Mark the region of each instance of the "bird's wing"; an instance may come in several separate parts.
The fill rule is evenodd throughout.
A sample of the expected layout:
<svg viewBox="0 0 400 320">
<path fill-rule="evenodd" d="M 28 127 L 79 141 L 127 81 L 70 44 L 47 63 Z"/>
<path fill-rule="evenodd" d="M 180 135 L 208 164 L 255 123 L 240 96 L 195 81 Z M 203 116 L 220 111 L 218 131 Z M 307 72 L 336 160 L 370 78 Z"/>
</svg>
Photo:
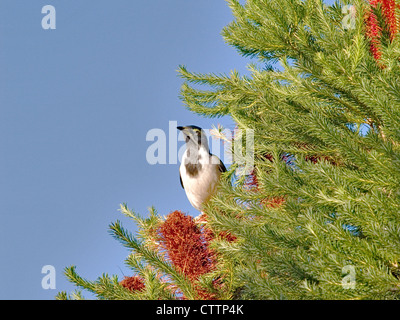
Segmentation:
<svg viewBox="0 0 400 320">
<path fill-rule="evenodd" d="M 183 186 L 182 178 L 180 173 L 179 171 L 180 181 L 181 185 L 184 190 L 184 184 Z"/>
<path fill-rule="evenodd" d="M 215 155 L 212 155 L 211 153 L 211 157 L 214 157 L 218 160 L 212 163 L 214 163 L 218 161 L 219 161 L 218 168 L 221 173 L 224 172 L 228 171 L 227 170 L 223 162 Z"/>
<path fill-rule="evenodd" d="M 219 168 L 220 172 L 226 172 L 227 170 L 223 162 L 220 160 Z"/>
</svg>

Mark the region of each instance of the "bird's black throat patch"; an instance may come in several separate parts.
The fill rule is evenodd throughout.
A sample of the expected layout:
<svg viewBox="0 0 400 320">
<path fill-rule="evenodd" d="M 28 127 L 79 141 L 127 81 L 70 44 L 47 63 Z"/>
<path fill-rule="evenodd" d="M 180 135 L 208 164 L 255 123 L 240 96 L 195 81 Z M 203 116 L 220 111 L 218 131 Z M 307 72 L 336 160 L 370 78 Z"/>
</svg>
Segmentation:
<svg viewBox="0 0 400 320">
<path fill-rule="evenodd" d="M 202 165 L 199 163 L 195 164 L 191 163 L 186 163 L 185 166 L 186 171 L 188 175 L 192 177 L 196 177 L 199 173 L 202 168 Z"/>
<path fill-rule="evenodd" d="M 188 162 L 190 163 L 185 163 L 185 168 L 188 175 L 192 177 L 192 178 L 197 176 L 199 173 L 201 169 L 201 164 L 199 163 L 192 163 Z"/>
<path fill-rule="evenodd" d="M 202 168 L 200 161 L 202 157 L 198 152 L 199 149 L 189 148 L 187 150 L 187 158 L 185 162 L 185 166 L 187 174 L 191 177 L 195 177 L 198 175 Z"/>
</svg>

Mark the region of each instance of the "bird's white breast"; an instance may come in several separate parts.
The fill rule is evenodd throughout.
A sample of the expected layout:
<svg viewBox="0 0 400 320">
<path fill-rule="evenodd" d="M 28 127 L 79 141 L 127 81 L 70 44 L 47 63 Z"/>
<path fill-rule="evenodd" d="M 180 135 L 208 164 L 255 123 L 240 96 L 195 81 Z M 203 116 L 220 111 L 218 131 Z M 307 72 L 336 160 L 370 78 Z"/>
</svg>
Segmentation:
<svg viewBox="0 0 400 320">
<path fill-rule="evenodd" d="M 214 161 L 211 161 L 211 157 L 209 153 L 205 151 L 203 152 L 199 151 L 200 158 L 199 162 L 201 165 L 201 170 L 199 170 L 198 174 L 192 177 L 187 171 L 185 166 L 185 162 L 187 158 L 187 150 L 183 156 L 181 165 L 180 166 L 180 173 L 185 192 L 189 200 L 193 207 L 200 211 L 203 203 L 208 200 L 215 190 L 217 184 L 219 180 L 220 173 L 219 168 L 219 158 L 218 160 L 218 164 L 215 163 L 216 157 L 212 156 Z"/>
</svg>

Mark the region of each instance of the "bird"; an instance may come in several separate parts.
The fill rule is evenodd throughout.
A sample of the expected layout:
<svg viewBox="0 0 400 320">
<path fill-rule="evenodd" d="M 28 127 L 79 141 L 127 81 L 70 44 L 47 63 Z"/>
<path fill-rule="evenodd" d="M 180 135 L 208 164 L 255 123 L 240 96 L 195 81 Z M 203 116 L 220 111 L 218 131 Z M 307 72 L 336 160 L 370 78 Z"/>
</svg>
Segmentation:
<svg viewBox="0 0 400 320">
<path fill-rule="evenodd" d="M 202 213 L 203 205 L 215 192 L 220 179 L 221 173 L 226 172 L 226 168 L 224 164 L 217 156 L 210 153 L 207 136 L 202 128 L 193 125 L 187 126 L 179 126 L 176 128 L 183 133 L 186 145 L 186 149 L 182 157 L 182 160 L 179 168 L 180 180 L 181 185 L 184 190 L 189 201 L 193 207 Z"/>
</svg>

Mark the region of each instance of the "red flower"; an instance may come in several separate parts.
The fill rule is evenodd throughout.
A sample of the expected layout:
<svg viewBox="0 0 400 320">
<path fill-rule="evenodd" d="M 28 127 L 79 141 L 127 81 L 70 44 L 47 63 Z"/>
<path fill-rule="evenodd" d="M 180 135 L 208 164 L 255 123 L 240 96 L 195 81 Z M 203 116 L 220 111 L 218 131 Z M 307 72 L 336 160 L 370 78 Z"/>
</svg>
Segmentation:
<svg viewBox="0 0 400 320">
<path fill-rule="evenodd" d="M 174 265 L 176 269 L 186 275 L 192 281 L 197 280 L 199 276 L 209 272 L 213 269 L 215 263 L 214 254 L 208 247 L 208 243 L 205 236 L 201 231 L 192 217 L 184 214 L 178 210 L 170 213 L 164 223 L 159 227 L 158 232 L 159 242 L 162 248 L 166 250 L 166 254 L 169 259 Z"/>
<path fill-rule="evenodd" d="M 137 276 L 127 277 L 125 275 L 124 280 L 123 279 L 120 283 L 121 285 L 131 291 L 142 291 L 145 287 L 143 279 Z"/>
<path fill-rule="evenodd" d="M 386 26 L 388 30 L 389 34 L 389 40 L 392 41 L 398 33 L 400 29 L 400 20 L 396 13 L 396 6 L 398 11 L 400 7 L 395 0 L 370 0 L 370 4 L 371 8 L 369 10 L 366 14 L 365 20 L 366 28 L 366 35 L 370 40 L 370 50 L 376 60 L 379 61 L 381 57 L 381 48 L 382 26 L 379 25 L 377 17 L 373 11 L 377 6 L 380 2 L 382 13 L 385 18 Z"/>
<path fill-rule="evenodd" d="M 179 211 L 174 211 L 168 215 L 166 220 L 158 227 L 156 237 L 160 247 L 164 250 L 166 258 L 171 261 L 177 270 L 181 272 L 191 281 L 195 288 L 200 299 L 210 300 L 218 298 L 217 294 L 211 293 L 199 285 L 197 281 L 200 276 L 214 270 L 216 262 L 216 257 L 217 253 L 209 248 L 209 242 L 215 238 L 215 233 L 207 226 L 207 218 L 204 214 L 195 220 L 194 218 Z M 228 233 L 220 233 L 221 237 L 229 241 L 235 241 L 236 237 Z M 213 281 L 215 287 L 221 285 L 222 278 L 218 278 Z"/>
<path fill-rule="evenodd" d="M 382 31 L 379 25 L 378 24 L 377 18 L 371 7 L 369 12 L 367 13 L 366 18 L 366 35 L 370 40 L 370 50 L 373 55 L 376 61 L 380 60 L 381 56 L 380 45 L 381 31 Z M 372 4 L 372 0 L 371 1 L 371 6 L 376 7 L 376 3 Z"/>
<path fill-rule="evenodd" d="M 395 10 L 396 5 L 395 0 L 381 0 L 383 13 L 384 13 L 389 30 L 390 36 L 390 38 L 391 42 L 395 36 L 397 32 L 398 27 L 397 24 Z"/>
</svg>

